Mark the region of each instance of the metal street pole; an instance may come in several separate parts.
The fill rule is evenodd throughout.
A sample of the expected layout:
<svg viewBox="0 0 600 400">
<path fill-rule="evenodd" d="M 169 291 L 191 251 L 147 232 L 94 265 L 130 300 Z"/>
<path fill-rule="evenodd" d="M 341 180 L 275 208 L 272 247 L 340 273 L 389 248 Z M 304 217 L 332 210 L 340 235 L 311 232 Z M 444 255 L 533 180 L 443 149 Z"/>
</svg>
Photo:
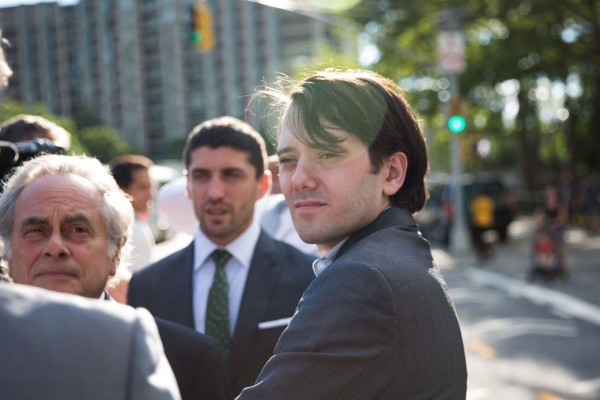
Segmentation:
<svg viewBox="0 0 600 400">
<path fill-rule="evenodd" d="M 454 8 L 447 8 L 440 15 L 439 23 L 440 31 L 438 38 L 438 64 L 441 71 L 446 74 L 449 81 L 450 100 L 446 109 L 446 121 L 456 112 L 460 113 L 460 91 L 458 77 L 466 67 L 464 36 L 462 32 L 460 11 Z M 468 247 L 468 235 L 466 223 L 462 182 L 462 163 L 460 151 L 460 141 L 461 133 L 448 133 L 451 135 L 450 142 L 451 178 L 453 213 L 452 228 L 450 246 L 451 250 L 455 253 L 465 252 Z"/>
<path fill-rule="evenodd" d="M 451 176 L 453 211 L 452 231 L 450 244 L 452 252 L 457 253 L 465 252 L 468 248 L 468 240 L 467 242 L 468 233 L 466 225 L 466 218 L 464 205 L 464 198 L 462 180 L 462 163 L 460 151 L 460 144 L 461 134 L 455 134 L 451 133 L 451 145 L 450 149 L 451 169 Z M 451 99 L 456 99 L 459 94 L 458 74 L 448 74 Z M 448 107 L 447 116 L 447 120 L 451 115 L 451 107 Z"/>
</svg>

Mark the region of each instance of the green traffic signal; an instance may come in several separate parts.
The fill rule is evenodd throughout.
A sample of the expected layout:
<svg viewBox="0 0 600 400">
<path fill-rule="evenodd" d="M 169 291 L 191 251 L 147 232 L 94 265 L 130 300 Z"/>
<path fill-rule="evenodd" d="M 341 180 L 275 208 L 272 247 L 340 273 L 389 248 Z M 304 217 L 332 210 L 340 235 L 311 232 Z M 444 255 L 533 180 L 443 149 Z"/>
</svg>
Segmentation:
<svg viewBox="0 0 600 400">
<path fill-rule="evenodd" d="M 466 124 L 465 118 L 460 115 L 452 115 L 448 120 L 448 126 L 449 130 L 453 133 L 460 133 L 465 130 Z"/>
</svg>

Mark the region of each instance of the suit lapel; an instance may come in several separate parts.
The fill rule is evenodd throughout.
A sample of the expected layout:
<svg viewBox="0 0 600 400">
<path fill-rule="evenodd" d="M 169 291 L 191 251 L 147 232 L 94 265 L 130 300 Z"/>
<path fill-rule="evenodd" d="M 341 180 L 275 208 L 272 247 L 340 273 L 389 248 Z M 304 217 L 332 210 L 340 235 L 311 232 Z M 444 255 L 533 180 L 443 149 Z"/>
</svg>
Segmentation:
<svg viewBox="0 0 600 400">
<path fill-rule="evenodd" d="M 193 313 L 193 298 L 192 294 L 193 280 L 194 242 L 192 241 L 186 248 L 182 249 L 178 255 L 173 261 L 169 272 L 172 276 L 166 276 L 164 289 L 168 296 L 169 301 L 165 305 L 167 308 L 165 315 L 169 315 L 169 319 L 175 322 L 191 328 L 195 329 Z"/>
<path fill-rule="evenodd" d="M 272 246 L 273 240 L 261 232 L 252 260 L 245 287 L 234 335 L 232 339 L 230 356 L 227 364 L 230 376 L 234 379 L 240 365 L 242 365 L 243 357 L 258 332 L 258 323 L 263 321 L 271 296 L 279 277 L 281 266 L 277 264 L 276 253 Z"/>
</svg>

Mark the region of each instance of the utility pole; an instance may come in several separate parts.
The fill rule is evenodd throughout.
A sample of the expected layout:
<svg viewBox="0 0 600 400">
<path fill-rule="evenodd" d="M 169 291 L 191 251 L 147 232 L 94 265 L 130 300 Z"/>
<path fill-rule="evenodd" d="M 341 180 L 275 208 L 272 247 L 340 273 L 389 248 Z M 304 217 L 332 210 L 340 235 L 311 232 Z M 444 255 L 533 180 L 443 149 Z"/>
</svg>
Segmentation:
<svg viewBox="0 0 600 400">
<path fill-rule="evenodd" d="M 466 226 L 466 218 L 464 204 L 464 196 L 462 184 L 462 162 L 460 152 L 460 133 L 465 128 L 458 77 L 465 70 L 466 66 L 464 37 L 461 25 L 461 15 L 459 10 L 448 7 L 441 13 L 439 21 L 440 32 L 438 36 L 438 65 L 441 71 L 446 75 L 449 82 L 450 97 L 446 113 L 446 119 L 449 123 L 448 127 L 451 137 L 450 155 L 451 163 L 451 178 L 453 214 L 450 248 L 455 253 L 465 252 L 468 247 L 468 234 Z M 456 121 L 463 121 L 457 126 L 452 123 Z"/>
</svg>

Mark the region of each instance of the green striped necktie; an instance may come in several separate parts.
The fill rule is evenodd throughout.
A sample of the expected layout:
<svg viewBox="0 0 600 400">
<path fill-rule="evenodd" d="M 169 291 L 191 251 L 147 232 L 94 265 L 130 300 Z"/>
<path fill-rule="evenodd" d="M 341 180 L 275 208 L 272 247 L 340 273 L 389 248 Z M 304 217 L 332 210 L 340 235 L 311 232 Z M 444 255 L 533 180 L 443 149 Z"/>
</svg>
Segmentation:
<svg viewBox="0 0 600 400">
<path fill-rule="evenodd" d="M 206 314 L 206 321 L 205 330 L 207 335 L 214 339 L 221 354 L 224 361 L 226 362 L 228 357 L 230 345 L 229 318 L 229 308 L 228 285 L 227 276 L 225 270 L 225 266 L 232 256 L 227 250 L 217 249 L 210 255 L 215 263 L 215 272 L 212 286 L 209 292 Z"/>
</svg>

